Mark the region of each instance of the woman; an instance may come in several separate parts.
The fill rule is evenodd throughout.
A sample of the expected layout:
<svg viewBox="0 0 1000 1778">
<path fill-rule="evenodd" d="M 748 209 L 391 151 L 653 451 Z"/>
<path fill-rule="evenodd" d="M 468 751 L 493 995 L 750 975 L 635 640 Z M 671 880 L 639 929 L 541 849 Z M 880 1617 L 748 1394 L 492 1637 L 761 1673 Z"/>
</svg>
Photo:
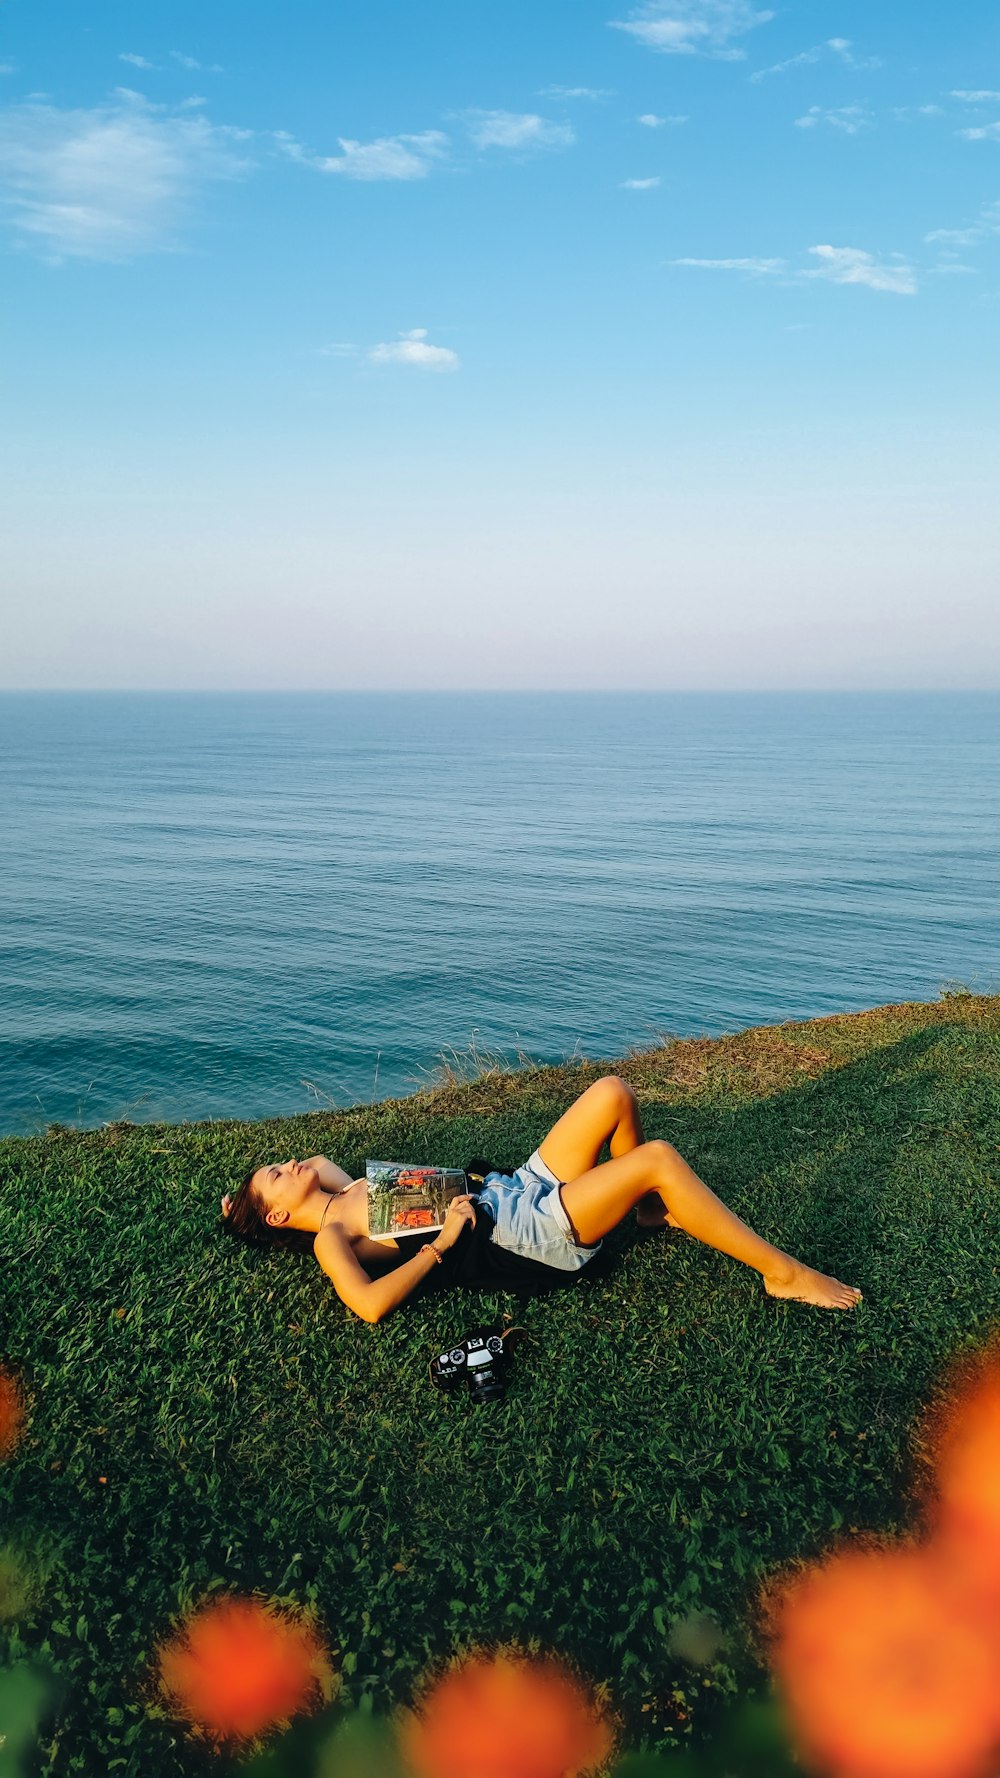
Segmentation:
<svg viewBox="0 0 1000 1778">
<path fill-rule="evenodd" d="M 862 1293 L 816 1271 L 760 1238 L 722 1203 L 666 1141 L 645 1141 L 636 1097 L 625 1081 L 610 1075 L 593 1083 L 557 1122 L 527 1163 L 513 1175 L 489 1174 L 478 1196 L 455 1198 L 441 1230 L 431 1236 L 376 1242 L 369 1239 L 367 1180 L 354 1180 L 324 1156 L 255 1168 L 235 1194 L 221 1199 L 225 1229 L 240 1239 L 309 1246 L 343 1302 L 367 1322 L 378 1322 L 432 1276 L 437 1282 L 553 1285 L 578 1277 L 596 1256 L 604 1236 L 635 1206 L 640 1227 L 674 1226 L 760 1271 L 768 1294 L 830 1308 L 851 1309 Z M 611 1158 L 599 1166 L 597 1157 L 608 1140 Z"/>
</svg>

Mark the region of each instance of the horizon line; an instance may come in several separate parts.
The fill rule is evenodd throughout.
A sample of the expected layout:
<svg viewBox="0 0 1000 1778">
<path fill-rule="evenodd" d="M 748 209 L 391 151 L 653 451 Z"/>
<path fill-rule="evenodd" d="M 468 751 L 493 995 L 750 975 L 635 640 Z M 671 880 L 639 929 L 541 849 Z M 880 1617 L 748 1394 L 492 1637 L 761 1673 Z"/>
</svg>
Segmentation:
<svg viewBox="0 0 1000 1778">
<path fill-rule="evenodd" d="M 226 697 L 253 696 L 374 696 L 415 697 L 552 696 L 789 696 L 998 695 L 1000 685 L 923 685 L 736 686 L 728 685 L 708 686 L 588 685 L 579 687 L 504 685 L 450 687 L 377 685 L 304 687 L 295 683 L 286 685 L 244 686 L 0 686 L 0 696 L 203 696 Z"/>
</svg>

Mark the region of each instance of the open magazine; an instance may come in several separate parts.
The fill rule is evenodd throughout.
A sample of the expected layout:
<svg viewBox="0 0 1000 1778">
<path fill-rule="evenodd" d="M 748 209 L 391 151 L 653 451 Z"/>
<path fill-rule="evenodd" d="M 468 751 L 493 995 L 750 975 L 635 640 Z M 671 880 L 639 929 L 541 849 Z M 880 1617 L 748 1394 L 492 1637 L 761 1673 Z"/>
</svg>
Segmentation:
<svg viewBox="0 0 1000 1778">
<path fill-rule="evenodd" d="M 377 1161 L 366 1161 L 370 1238 L 386 1240 L 415 1232 L 435 1232 L 443 1227 L 448 1208 L 453 1198 L 469 1190 L 464 1170 Z"/>
</svg>

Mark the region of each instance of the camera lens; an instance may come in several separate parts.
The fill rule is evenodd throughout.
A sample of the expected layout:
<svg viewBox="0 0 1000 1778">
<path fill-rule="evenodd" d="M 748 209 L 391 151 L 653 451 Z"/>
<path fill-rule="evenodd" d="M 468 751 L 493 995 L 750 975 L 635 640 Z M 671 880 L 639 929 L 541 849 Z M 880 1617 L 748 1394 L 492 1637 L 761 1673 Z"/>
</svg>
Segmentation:
<svg viewBox="0 0 1000 1778">
<path fill-rule="evenodd" d="M 475 1402 L 482 1403 L 499 1398 L 503 1395 L 504 1387 L 500 1378 L 492 1366 L 487 1366 L 471 1374 L 469 1378 L 470 1392 Z"/>
</svg>

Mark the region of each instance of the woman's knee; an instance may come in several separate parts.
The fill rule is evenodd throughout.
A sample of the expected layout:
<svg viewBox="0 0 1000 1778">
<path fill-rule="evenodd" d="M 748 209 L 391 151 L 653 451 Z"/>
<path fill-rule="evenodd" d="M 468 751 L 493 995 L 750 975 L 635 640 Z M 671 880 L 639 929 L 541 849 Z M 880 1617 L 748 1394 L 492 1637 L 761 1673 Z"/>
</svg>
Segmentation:
<svg viewBox="0 0 1000 1778">
<path fill-rule="evenodd" d="M 619 1116 L 628 1111 L 636 1111 L 638 1104 L 635 1093 L 629 1084 L 617 1075 L 608 1075 L 595 1082 L 590 1090 L 597 1096 L 598 1094 L 611 1112 Z"/>
<path fill-rule="evenodd" d="M 658 1179 L 669 1177 L 672 1173 L 678 1158 L 677 1152 L 670 1143 L 660 1139 L 653 1139 L 644 1144 L 641 1151 Z"/>
</svg>

